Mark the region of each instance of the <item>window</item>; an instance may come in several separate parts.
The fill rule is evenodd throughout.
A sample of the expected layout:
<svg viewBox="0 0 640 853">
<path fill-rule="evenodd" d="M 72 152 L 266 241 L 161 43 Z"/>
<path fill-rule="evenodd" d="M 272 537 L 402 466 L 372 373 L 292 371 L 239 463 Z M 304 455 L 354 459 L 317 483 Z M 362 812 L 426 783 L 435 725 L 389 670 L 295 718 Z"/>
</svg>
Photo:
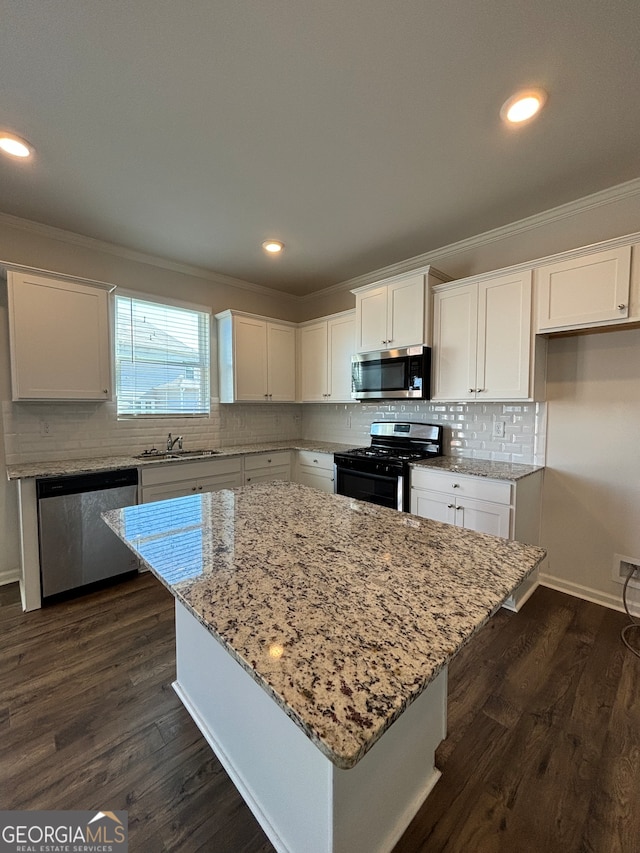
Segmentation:
<svg viewBox="0 0 640 853">
<path fill-rule="evenodd" d="M 192 309 L 120 295 L 115 296 L 115 357 L 118 416 L 159 415 L 208 415 L 210 410 L 210 314 L 206 311 Z"/>
</svg>

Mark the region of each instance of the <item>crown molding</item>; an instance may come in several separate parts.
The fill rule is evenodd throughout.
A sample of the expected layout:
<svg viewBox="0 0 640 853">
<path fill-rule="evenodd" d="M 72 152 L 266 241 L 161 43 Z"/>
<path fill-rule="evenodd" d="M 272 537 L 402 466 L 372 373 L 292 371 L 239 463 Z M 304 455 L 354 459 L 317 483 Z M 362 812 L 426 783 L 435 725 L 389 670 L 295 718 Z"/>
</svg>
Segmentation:
<svg viewBox="0 0 640 853">
<path fill-rule="evenodd" d="M 299 298 L 303 302 L 342 291 L 350 290 L 412 271 L 436 263 L 440 265 L 448 257 L 498 242 L 518 234 L 534 230 L 590 210 L 618 202 L 624 199 L 640 195 L 640 177 L 620 184 L 517 221 L 447 245 L 339 283 Z M 522 263 L 530 264 L 531 260 Z"/>
<path fill-rule="evenodd" d="M 273 298 L 301 304 L 339 292 L 354 289 L 436 264 L 440 265 L 448 257 L 498 242 L 518 234 L 534 230 L 590 210 L 640 195 L 640 177 L 511 223 L 372 271 L 311 293 L 300 296 L 218 273 L 210 269 L 182 263 L 58 228 L 0 212 L 0 224 L 36 234 L 70 244 L 105 253 L 128 260 L 199 278 L 214 284 L 233 287 L 261 294 Z"/>
<path fill-rule="evenodd" d="M 211 283 L 255 292 L 273 298 L 298 301 L 299 296 L 233 277 L 205 268 L 175 261 L 90 237 L 63 229 L 0 212 L 0 224 L 69 244 L 108 254 L 124 259 L 203 279 Z"/>
</svg>

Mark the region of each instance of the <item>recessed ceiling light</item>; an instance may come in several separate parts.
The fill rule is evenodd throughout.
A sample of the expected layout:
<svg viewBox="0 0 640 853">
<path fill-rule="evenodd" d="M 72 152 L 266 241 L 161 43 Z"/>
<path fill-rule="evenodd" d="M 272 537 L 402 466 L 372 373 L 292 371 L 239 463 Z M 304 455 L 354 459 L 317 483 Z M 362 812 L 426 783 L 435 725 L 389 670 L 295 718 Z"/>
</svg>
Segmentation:
<svg viewBox="0 0 640 853">
<path fill-rule="evenodd" d="M 518 92 L 504 103 L 500 111 L 500 116 L 505 122 L 513 124 L 521 123 L 527 121 L 535 116 L 540 110 L 547 100 L 547 94 L 541 89 L 531 89 Z"/>
<path fill-rule="evenodd" d="M 5 153 L 11 156 L 22 159 L 30 157 L 33 152 L 33 147 L 24 139 L 12 133 L 5 131 L 0 131 L 0 149 Z"/>
<path fill-rule="evenodd" d="M 276 254 L 282 251 L 285 245 L 280 241 L 276 240 L 267 240 L 262 243 L 262 248 L 267 252 L 272 254 Z"/>
</svg>

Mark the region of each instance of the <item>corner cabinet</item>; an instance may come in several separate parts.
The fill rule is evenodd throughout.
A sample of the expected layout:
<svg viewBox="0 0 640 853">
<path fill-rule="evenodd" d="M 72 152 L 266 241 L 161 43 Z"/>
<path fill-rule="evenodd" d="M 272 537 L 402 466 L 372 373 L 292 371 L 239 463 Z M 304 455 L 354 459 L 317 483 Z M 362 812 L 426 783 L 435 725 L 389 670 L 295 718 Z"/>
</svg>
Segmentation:
<svg viewBox="0 0 640 853">
<path fill-rule="evenodd" d="M 355 311 L 349 311 L 299 325 L 299 402 L 353 402 L 351 395 L 351 357 L 355 350 Z"/>
<path fill-rule="evenodd" d="M 220 395 L 220 403 L 251 402 L 296 402 L 296 324 L 229 310 L 215 315 L 218 326 L 218 352 Z"/>
<path fill-rule="evenodd" d="M 538 470 L 516 481 L 491 479 L 480 476 L 428 470 L 427 466 L 415 466 L 411 473 L 411 512 L 416 515 L 478 532 L 535 545 L 539 544 L 543 470 Z M 518 610 L 537 587 L 537 569 L 504 604 L 510 610 Z"/>
<path fill-rule="evenodd" d="M 603 251 L 593 252 L 539 267 L 535 272 L 537 300 L 537 332 L 542 333 L 608 326 L 631 322 L 633 318 L 630 303 L 631 267 L 631 246 L 627 245 Z"/>
<path fill-rule="evenodd" d="M 487 401 L 541 399 L 544 395 L 544 342 L 537 342 L 532 334 L 532 270 L 521 270 L 514 273 L 441 285 L 434 288 L 433 381 L 433 400 L 478 400 Z"/>
<path fill-rule="evenodd" d="M 429 345 L 431 340 L 431 288 L 434 284 L 449 280 L 447 276 L 431 267 L 427 267 L 413 273 L 353 290 L 356 298 L 356 331 L 355 346 L 357 352 L 366 352 L 417 345 Z"/>
<path fill-rule="evenodd" d="M 53 278 L 10 270 L 7 275 L 12 389 L 12 400 L 108 400 L 112 397 L 109 319 L 109 286 Z"/>
</svg>

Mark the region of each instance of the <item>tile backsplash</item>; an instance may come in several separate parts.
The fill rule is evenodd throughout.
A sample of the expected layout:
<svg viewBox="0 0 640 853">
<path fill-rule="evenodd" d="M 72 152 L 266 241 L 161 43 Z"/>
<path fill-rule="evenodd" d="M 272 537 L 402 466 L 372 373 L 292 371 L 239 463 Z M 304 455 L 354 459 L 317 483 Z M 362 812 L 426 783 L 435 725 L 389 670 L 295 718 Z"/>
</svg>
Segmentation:
<svg viewBox="0 0 640 853">
<path fill-rule="evenodd" d="M 355 446 L 369 444 L 369 427 L 373 420 L 404 420 L 442 423 L 445 428 L 445 454 L 526 463 L 545 464 L 546 406 L 540 403 L 413 403 L 395 402 L 359 404 L 220 404 L 215 400 L 208 418 L 116 419 L 115 403 L 19 403 L 4 401 L 2 405 L 6 462 L 10 464 L 112 455 L 136 454 L 152 446 L 163 448 L 168 433 L 183 435 L 185 448 L 216 448 L 248 443 L 302 438 L 339 442 Z M 498 420 L 505 422 L 505 436 L 499 439 L 493 437 L 493 423 Z"/>
<path fill-rule="evenodd" d="M 417 403 L 390 401 L 358 405 L 344 404 L 307 404 L 302 407 L 302 437 L 306 439 L 322 439 L 356 445 L 369 444 L 369 425 L 376 420 L 402 420 L 442 424 L 444 428 L 445 454 L 491 460 L 545 465 L 546 405 L 542 403 Z M 505 422 L 504 438 L 493 438 L 493 426 L 496 421 Z"/>
</svg>

